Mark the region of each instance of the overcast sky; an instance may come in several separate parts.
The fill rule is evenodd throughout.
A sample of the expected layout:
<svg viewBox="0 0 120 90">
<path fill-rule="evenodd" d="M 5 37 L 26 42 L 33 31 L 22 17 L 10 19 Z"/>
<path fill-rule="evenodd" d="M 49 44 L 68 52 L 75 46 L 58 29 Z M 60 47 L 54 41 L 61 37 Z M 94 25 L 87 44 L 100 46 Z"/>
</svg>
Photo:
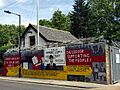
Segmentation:
<svg viewBox="0 0 120 90">
<path fill-rule="evenodd" d="M 22 16 L 22 24 L 24 25 L 28 25 L 29 23 L 36 24 L 36 0 L 0 0 L 0 24 L 14 24 L 18 25 L 18 17 L 14 15 L 11 15 L 4 13 L 4 10 L 8 10 L 19 14 Z M 59 10 L 63 11 L 64 14 L 66 14 L 70 11 L 71 11 L 73 7 L 71 6 L 74 4 L 74 0 L 39 0 L 40 2 L 40 7 L 39 12 L 40 10 L 39 14 L 40 14 L 39 18 L 42 19 L 49 19 L 51 18 L 54 11 L 58 9 L 61 9 Z"/>
</svg>

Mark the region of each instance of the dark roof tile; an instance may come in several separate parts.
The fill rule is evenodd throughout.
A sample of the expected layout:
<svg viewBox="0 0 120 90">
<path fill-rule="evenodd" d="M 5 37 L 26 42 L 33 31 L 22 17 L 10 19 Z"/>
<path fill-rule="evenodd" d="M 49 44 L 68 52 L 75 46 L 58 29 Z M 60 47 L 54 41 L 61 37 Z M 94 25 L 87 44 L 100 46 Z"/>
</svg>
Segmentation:
<svg viewBox="0 0 120 90">
<path fill-rule="evenodd" d="M 61 30 L 57 30 L 57 29 L 50 28 L 43 26 L 39 26 L 40 33 L 43 37 L 44 36 L 45 39 L 49 41 L 53 41 L 62 42 L 67 42 L 79 40 L 77 38 L 73 36 L 70 32 Z M 30 27 L 32 25 L 36 30 L 37 32 L 37 26 L 35 25 L 30 24 Z"/>
</svg>

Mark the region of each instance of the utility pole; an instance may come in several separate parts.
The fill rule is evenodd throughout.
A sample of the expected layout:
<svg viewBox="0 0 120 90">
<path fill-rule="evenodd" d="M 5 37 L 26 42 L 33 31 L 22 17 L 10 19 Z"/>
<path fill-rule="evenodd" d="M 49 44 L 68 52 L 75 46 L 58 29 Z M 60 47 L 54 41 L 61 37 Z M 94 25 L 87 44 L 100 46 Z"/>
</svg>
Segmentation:
<svg viewBox="0 0 120 90">
<path fill-rule="evenodd" d="M 19 33 L 18 37 L 19 41 L 18 39 L 19 52 L 19 77 L 21 77 L 21 15 L 13 12 L 4 10 L 5 13 L 15 15 L 19 17 Z"/>
<path fill-rule="evenodd" d="M 37 7 L 36 5 L 37 15 L 37 33 L 38 31 L 37 36 L 37 45 L 39 48 L 39 0 L 37 0 L 36 3 Z"/>
</svg>

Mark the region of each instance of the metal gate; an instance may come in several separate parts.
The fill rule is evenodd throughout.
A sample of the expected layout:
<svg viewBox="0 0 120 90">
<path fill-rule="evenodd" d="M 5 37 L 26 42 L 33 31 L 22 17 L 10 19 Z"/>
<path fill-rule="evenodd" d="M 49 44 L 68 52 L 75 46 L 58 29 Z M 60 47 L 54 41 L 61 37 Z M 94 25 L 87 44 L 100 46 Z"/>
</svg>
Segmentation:
<svg viewBox="0 0 120 90">
<path fill-rule="evenodd" d="M 114 83 L 112 84 L 119 82 L 120 80 L 120 48 L 115 47 L 111 46 L 110 49 L 110 55 L 111 69 L 111 83 Z"/>
</svg>

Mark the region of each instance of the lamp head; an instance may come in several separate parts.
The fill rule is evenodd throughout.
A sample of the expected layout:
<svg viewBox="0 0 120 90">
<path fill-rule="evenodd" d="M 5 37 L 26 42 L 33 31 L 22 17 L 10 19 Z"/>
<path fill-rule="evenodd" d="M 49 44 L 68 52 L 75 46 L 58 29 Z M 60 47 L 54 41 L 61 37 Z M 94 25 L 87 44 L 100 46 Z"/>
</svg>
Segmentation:
<svg viewBox="0 0 120 90">
<path fill-rule="evenodd" d="M 5 13 L 11 14 L 11 12 L 9 11 L 4 10 Z"/>
</svg>

